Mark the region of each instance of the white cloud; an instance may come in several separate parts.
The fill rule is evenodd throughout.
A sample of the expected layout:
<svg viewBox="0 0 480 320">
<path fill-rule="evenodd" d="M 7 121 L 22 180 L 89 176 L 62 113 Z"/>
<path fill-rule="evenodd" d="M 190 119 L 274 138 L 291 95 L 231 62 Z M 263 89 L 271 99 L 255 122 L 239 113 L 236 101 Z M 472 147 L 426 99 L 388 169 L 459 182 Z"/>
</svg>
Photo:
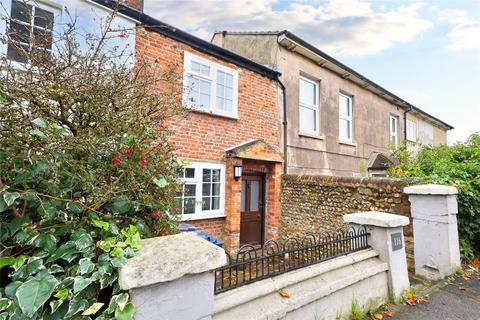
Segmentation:
<svg viewBox="0 0 480 320">
<path fill-rule="evenodd" d="M 451 41 L 448 47 L 453 50 L 474 49 L 480 49 L 480 21 L 472 21 L 458 24 L 454 27 L 452 31 L 447 34 L 447 36 Z"/>
<path fill-rule="evenodd" d="M 469 12 L 462 10 L 443 10 L 438 12 L 438 21 L 453 25 L 453 29 L 446 35 L 449 40 L 448 48 L 458 51 L 465 49 L 476 49 L 480 48 L 480 20 L 476 20 Z"/>
<path fill-rule="evenodd" d="M 432 26 L 431 22 L 418 16 L 422 3 L 413 3 L 388 9 L 382 8 L 378 12 L 373 9 L 371 3 L 355 0 L 331 0 L 327 2 L 311 2 L 299 1 L 291 3 L 282 9 L 278 9 L 284 2 L 279 3 L 275 0 L 198 1 L 178 1 L 167 0 L 158 2 L 146 1 L 146 13 L 207 39 L 216 30 L 247 31 L 282 30 L 287 29 L 322 49 L 330 53 L 349 55 L 366 55 L 375 53 L 390 47 L 397 43 L 404 43 L 412 40 L 420 35 Z"/>
<path fill-rule="evenodd" d="M 449 23 L 454 24 L 462 23 L 467 21 L 470 20 L 468 12 L 463 10 L 450 9 L 448 10 L 442 10 L 438 12 L 438 20 L 441 22 L 445 22 Z"/>
</svg>

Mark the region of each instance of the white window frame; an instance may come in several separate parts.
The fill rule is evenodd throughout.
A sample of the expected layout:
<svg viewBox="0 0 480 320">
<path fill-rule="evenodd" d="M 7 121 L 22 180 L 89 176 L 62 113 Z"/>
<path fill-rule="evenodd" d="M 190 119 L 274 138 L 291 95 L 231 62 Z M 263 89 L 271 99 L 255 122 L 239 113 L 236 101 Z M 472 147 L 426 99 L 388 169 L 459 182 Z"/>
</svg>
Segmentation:
<svg viewBox="0 0 480 320">
<path fill-rule="evenodd" d="M 185 50 L 184 55 L 183 100 L 184 106 L 195 110 L 218 115 L 238 119 L 238 71 L 213 62 L 207 59 L 200 57 Z M 217 109 L 216 103 L 217 71 L 221 71 L 233 76 L 232 108 L 231 112 Z M 208 110 L 200 106 L 195 105 L 188 98 L 189 87 L 188 80 L 189 77 L 201 78 L 211 82 L 210 95 L 210 105 Z M 193 61 L 210 66 L 211 73 L 209 77 L 202 74 L 195 73 L 191 71 L 191 64 Z"/>
<path fill-rule="evenodd" d="M 181 213 L 181 221 L 204 219 L 221 217 L 225 217 L 225 172 L 226 166 L 223 164 L 199 162 L 193 162 L 183 168 L 191 168 L 195 169 L 194 178 L 180 178 L 180 182 L 187 184 L 196 184 L 195 197 L 195 213 L 191 214 L 185 214 Z M 203 169 L 210 169 L 214 170 L 216 169 L 220 170 L 220 202 L 218 210 L 202 210 L 202 206 L 203 202 L 202 199 L 203 177 Z"/>
<path fill-rule="evenodd" d="M 52 38 L 52 47 L 51 51 L 52 53 L 55 49 L 53 45 L 57 25 L 59 21 L 62 17 L 63 11 L 62 5 L 52 1 L 27 1 L 27 5 L 28 4 L 36 8 L 39 8 L 51 12 L 53 15 Z M 31 62 L 24 63 L 8 59 L 12 66 L 18 69 L 22 69 L 29 65 Z M 8 43 L 0 43 L 0 50 L 1 54 L 7 57 L 8 47 Z M 9 22 L 7 19 L 3 19 L 0 22 L 0 28 L 6 32 L 9 28 Z M 4 9 L 10 17 L 11 13 L 12 2 L 11 0 L 6 2 L 6 5 Z M 30 23 L 30 28 L 32 28 L 33 22 L 33 14 Z"/>
<path fill-rule="evenodd" d="M 417 123 L 414 121 L 407 119 L 406 124 L 407 122 L 407 129 L 406 127 L 407 137 L 406 135 L 407 140 L 416 143 L 417 141 L 417 129 Z"/>
<path fill-rule="evenodd" d="M 299 128 L 299 134 L 308 134 L 319 135 L 320 131 L 320 121 L 319 98 L 319 82 L 308 78 L 304 76 L 300 76 L 298 86 L 298 96 L 299 106 L 298 110 Z M 300 97 L 301 96 L 300 91 L 301 86 L 299 85 L 302 80 L 309 83 L 314 85 L 315 89 L 315 104 L 313 105 L 302 103 Z M 316 117 L 315 122 L 315 126 L 316 130 L 308 130 L 302 128 L 301 119 L 301 115 L 300 108 L 303 107 L 315 111 Z"/>
<path fill-rule="evenodd" d="M 399 127 L 398 125 L 399 117 L 395 115 L 390 115 L 389 118 L 389 127 L 390 131 L 389 140 L 389 144 L 392 144 L 392 138 L 394 138 L 395 143 L 393 143 L 394 146 L 398 146 L 399 142 L 398 137 L 398 131 Z M 395 132 L 393 129 L 392 124 L 392 120 L 394 120 L 395 126 Z"/>
<path fill-rule="evenodd" d="M 339 115 L 339 138 L 340 142 L 344 142 L 351 143 L 353 142 L 353 96 L 340 92 L 339 95 L 338 105 Z M 347 99 L 349 103 L 348 105 L 349 111 L 350 116 L 345 116 L 341 114 L 340 109 L 340 98 L 341 96 L 347 98 Z M 349 138 L 343 137 L 341 135 L 341 125 L 340 127 L 341 120 L 345 120 L 349 122 L 350 123 L 349 128 Z"/>
</svg>

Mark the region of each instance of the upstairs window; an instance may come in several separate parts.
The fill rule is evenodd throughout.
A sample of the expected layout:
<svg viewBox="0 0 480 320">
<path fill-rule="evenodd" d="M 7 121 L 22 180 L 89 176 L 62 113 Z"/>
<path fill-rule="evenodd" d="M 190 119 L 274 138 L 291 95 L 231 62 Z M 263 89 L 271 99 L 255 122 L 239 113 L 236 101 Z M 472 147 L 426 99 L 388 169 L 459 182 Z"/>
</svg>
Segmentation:
<svg viewBox="0 0 480 320">
<path fill-rule="evenodd" d="M 391 115 L 390 118 L 390 144 L 394 145 L 394 146 L 398 145 L 398 117 Z"/>
<path fill-rule="evenodd" d="M 194 55 L 185 51 L 184 63 L 185 67 L 184 80 L 184 104 L 190 108 L 215 114 L 237 118 L 238 81 L 238 73 L 237 71 L 212 62 Z"/>
<path fill-rule="evenodd" d="M 181 191 L 177 193 L 178 205 L 183 220 L 208 218 L 222 216 L 224 213 L 224 200 L 225 178 L 225 166 L 220 164 L 202 163 L 194 163 L 182 169 L 179 177 L 182 183 Z"/>
<path fill-rule="evenodd" d="M 417 140 L 417 130 L 416 123 L 413 121 L 407 119 L 406 125 L 407 125 L 406 129 L 407 136 L 407 140 L 411 141 L 412 142 L 416 142 Z"/>
<path fill-rule="evenodd" d="M 7 50 L 7 56 L 10 60 L 21 63 L 28 63 L 25 53 L 34 50 L 45 50 L 50 55 L 52 47 L 52 34 L 54 19 L 54 14 L 46 8 L 36 5 L 32 5 L 16 0 L 12 0 L 11 7 L 11 18 L 8 25 L 8 33 L 10 40 Z"/>
<path fill-rule="evenodd" d="M 319 134 L 319 109 L 318 111 L 319 102 L 318 95 L 319 97 L 318 83 L 304 77 L 300 77 L 299 84 L 299 131 L 302 133 Z"/>
<path fill-rule="evenodd" d="M 346 142 L 352 142 L 353 138 L 352 137 L 352 127 L 353 123 L 352 110 L 352 97 L 344 94 L 340 93 L 339 98 L 339 140 Z"/>
</svg>

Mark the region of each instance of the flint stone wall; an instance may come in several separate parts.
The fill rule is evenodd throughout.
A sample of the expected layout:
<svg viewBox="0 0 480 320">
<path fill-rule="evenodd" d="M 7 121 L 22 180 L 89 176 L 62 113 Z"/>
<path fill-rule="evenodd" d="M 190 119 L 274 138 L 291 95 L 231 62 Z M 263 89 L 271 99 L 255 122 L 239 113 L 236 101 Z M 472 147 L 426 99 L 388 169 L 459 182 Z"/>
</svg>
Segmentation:
<svg viewBox="0 0 480 320">
<path fill-rule="evenodd" d="M 374 178 L 339 177 L 315 175 L 316 176 L 285 174 L 282 178 L 282 196 L 281 235 L 282 239 L 293 237 L 302 238 L 309 233 L 317 235 L 328 232 L 333 233 L 346 227 L 342 219 L 343 214 L 365 211 L 379 211 L 397 214 L 410 218 L 410 224 L 404 228 L 404 233 L 407 238 L 413 235 L 409 200 L 407 195 L 403 193 L 403 188 L 410 185 L 419 184 L 419 180 L 404 179 Z"/>
</svg>

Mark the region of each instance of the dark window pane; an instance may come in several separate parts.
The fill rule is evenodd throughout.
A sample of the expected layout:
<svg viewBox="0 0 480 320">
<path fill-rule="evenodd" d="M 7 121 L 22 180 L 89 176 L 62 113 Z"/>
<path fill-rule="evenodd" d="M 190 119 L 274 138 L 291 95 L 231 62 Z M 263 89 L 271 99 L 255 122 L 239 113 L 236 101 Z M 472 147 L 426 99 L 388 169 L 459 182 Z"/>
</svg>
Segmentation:
<svg viewBox="0 0 480 320">
<path fill-rule="evenodd" d="M 220 170 L 216 169 L 217 170 L 212 170 L 212 181 L 215 182 L 220 182 Z"/>
<path fill-rule="evenodd" d="M 216 210 L 220 209 L 220 197 L 213 197 L 212 200 L 212 210 Z"/>
<path fill-rule="evenodd" d="M 14 0 L 12 1 L 11 14 L 11 18 L 14 19 L 25 22 L 30 23 L 31 20 L 32 6 L 26 4 L 20 1 Z"/>
<path fill-rule="evenodd" d="M 190 196 L 195 196 L 196 194 L 196 185 L 192 184 L 186 184 L 184 187 L 184 193 L 185 197 Z"/>
<path fill-rule="evenodd" d="M 32 45 L 36 46 L 37 48 L 48 49 L 50 50 L 52 47 L 52 33 L 51 31 L 47 31 L 40 29 L 34 28 L 33 31 L 33 38 Z"/>
<path fill-rule="evenodd" d="M 8 34 L 10 40 L 17 41 L 28 44 L 29 42 L 30 44 L 30 27 L 26 25 L 14 21 L 10 21 L 10 26 Z"/>
<path fill-rule="evenodd" d="M 220 194 L 220 183 L 213 183 L 212 186 L 212 195 L 217 196 L 221 195 Z"/>
<path fill-rule="evenodd" d="M 202 210 L 210 210 L 210 197 L 203 197 L 202 200 Z"/>
<path fill-rule="evenodd" d="M 35 9 L 34 25 L 37 26 L 51 30 L 53 27 L 54 16 L 52 12 L 47 11 L 37 7 Z"/>
<path fill-rule="evenodd" d="M 195 199 L 184 199 L 184 214 L 194 214 L 195 212 Z"/>
<path fill-rule="evenodd" d="M 24 54 L 20 48 L 17 48 L 18 44 L 9 44 L 8 47 L 7 52 L 7 56 L 10 60 L 22 63 L 27 63 L 27 58 Z M 28 51 L 28 47 L 24 46 L 20 46 L 26 51 Z"/>
<path fill-rule="evenodd" d="M 209 183 L 203 183 L 202 190 L 202 195 L 205 196 L 210 196 L 211 194 L 211 184 Z"/>
<path fill-rule="evenodd" d="M 194 178 L 195 174 L 195 169 L 193 168 L 185 168 L 185 178 Z"/>
<path fill-rule="evenodd" d="M 207 169 L 203 169 L 203 182 L 210 182 L 211 180 L 211 171 L 213 170 Z"/>
</svg>

